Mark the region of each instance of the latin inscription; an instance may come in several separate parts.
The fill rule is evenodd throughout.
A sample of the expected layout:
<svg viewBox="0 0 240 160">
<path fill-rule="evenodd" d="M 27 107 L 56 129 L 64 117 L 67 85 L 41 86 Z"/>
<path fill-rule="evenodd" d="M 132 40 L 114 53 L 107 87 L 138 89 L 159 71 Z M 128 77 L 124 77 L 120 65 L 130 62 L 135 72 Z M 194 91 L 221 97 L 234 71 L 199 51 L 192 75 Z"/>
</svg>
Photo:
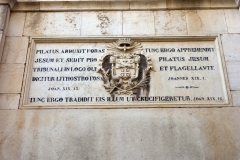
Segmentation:
<svg viewBox="0 0 240 160">
<path fill-rule="evenodd" d="M 96 71 L 103 66 L 99 66 L 99 61 L 108 51 L 106 47 L 106 43 L 82 43 L 78 44 L 70 43 L 36 44 L 36 49 L 34 52 L 33 63 L 31 70 L 30 87 L 26 104 L 30 105 L 59 104 L 63 105 L 74 104 L 91 104 L 96 105 L 100 103 L 108 105 L 116 103 L 125 104 L 143 103 L 150 104 L 191 104 L 195 105 L 202 104 L 224 104 L 228 103 L 228 99 L 225 86 L 221 86 L 225 82 L 222 69 L 222 65 L 220 60 L 220 56 L 215 45 L 212 41 L 201 42 L 142 42 L 143 48 L 141 54 L 146 55 L 152 59 L 152 64 L 154 71 L 150 73 L 149 86 L 149 94 L 145 96 L 124 95 L 124 93 L 118 96 L 113 96 L 105 90 L 102 76 Z"/>
</svg>

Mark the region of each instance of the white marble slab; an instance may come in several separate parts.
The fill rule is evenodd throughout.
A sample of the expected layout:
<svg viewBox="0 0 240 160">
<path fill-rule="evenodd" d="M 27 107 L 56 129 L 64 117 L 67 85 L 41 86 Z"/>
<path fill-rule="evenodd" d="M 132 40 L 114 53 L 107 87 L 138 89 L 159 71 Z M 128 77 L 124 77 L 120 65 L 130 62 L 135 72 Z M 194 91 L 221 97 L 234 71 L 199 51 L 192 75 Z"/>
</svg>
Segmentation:
<svg viewBox="0 0 240 160">
<path fill-rule="evenodd" d="M 143 53 L 152 60 L 154 71 L 150 71 L 150 77 L 149 89 L 145 90 L 146 94 L 140 94 L 140 97 L 136 97 L 127 93 L 118 95 L 114 90 L 115 100 L 112 96 L 104 87 L 105 82 L 100 78 L 104 78 L 97 71 L 102 65 L 99 66 L 100 60 L 107 52 L 106 46 L 108 43 L 99 41 L 99 43 L 85 41 L 76 43 L 50 43 L 51 39 L 48 43 L 37 43 L 35 48 L 32 52 L 29 60 L 28 77 L 26 80 L 24 105 L 36 106 L 55 107 L 63 106 L 74 107 L 106 107 L 107 105 L 110 107 L 124 106 L 133 107 L 143 106 L 147 107 L 156 106 L 162 106 L 191 105 L 195 106 L 227 105 L 229 102 L 227 88 L 225 82 L 224 70 L 222 65 L 221 56 L 217 45 L 213 38 L 211 41 L 197 41 L 191 40 L 187 41 L 183 39 L 178 41 L 157 42 L 152 42 L 144 41 L 140 43 L 143 45 Z M 139 69 L 146 62 L 141 62 Z"/>
</svg>

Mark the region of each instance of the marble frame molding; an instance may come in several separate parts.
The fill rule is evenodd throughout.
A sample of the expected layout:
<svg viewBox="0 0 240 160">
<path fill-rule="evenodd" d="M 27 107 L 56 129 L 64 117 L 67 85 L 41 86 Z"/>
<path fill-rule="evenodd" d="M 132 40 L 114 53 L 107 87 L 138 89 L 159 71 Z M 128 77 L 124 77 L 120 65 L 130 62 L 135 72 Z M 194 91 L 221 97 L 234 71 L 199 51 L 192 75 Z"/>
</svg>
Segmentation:
<svg viewBox="0 0 240 160">
<path fill-rule="evenodd" d="M 113 109 L 122 108 L 152 108 L 171 107 L 194 108 L 199 107 L 203 108 L 216 107 L 225 107 L 232 106 L 232 103 L 228 78 L 227 76 L 227 72 L 224 58 L 220 35 L 194 35 L 190 36 L 132 36 L 125 36 L 103 37 L 53 37 L 49 38 L 43 37 L 32 37 L 30 41 L 31 45 L 28 51 L 26 67 L 25 71 L 22 91 L 21 102 L 19 108 L 21 109 L 44 108 L 87 108 L 91 109 L 98 108 L 115 108 Z M 100 103 L 96 104 L 92 103 L 71 104 L 55 105 L 50 104 L 40 105 L 34 105 L 28 104 L 29 93 L 31 81 L 31 77 L 35 50 L 36 44 L 41 43 L 62 43 L 93 42 L 100 42 L 98 43 L 104 42 L 110 43 L 120 38 L 130 38 L 136 41 L 141 42 L 162 42 L 195 41 L 210 41 L 214 42 L 217 54 L 218 54 L 218 59 L 220 63 L 220 69 L 222 69 L 222 74 L 220 75 L 224 80 L 223 89 L 227 99 L 227 103 L 221 104 L 183 104 L 179 103 L 175 104 L 169 104 L 157 103 L 151 104 L 146 102 L 130 103 L 119 103 L 115 104 L 111 103 Z"/>
</svg>

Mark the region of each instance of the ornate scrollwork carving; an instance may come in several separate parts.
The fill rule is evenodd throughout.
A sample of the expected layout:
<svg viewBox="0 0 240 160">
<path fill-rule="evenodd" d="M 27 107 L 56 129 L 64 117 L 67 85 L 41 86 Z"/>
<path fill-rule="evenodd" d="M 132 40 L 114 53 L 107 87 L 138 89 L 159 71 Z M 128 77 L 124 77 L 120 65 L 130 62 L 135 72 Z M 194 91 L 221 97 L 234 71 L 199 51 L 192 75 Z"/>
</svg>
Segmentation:
<svg viewBox="0 0 240 160">
<path fill-rule="evenodd" d="M 105 88 L 113 97 L 117 95 L 129 95 L 138 97 L 141 96 L 148 96 L 149 91 L 150 87 L 150 71 L 153 70 L 151 59 L 145 55 L 141 44 L 130 39 L 124 38 L 116 41 L 107 45 L 108 52 L 102 56 L 99 62 L 99 66 L 98 73 L 102 74 L 103 85 Z"/>
</svg>

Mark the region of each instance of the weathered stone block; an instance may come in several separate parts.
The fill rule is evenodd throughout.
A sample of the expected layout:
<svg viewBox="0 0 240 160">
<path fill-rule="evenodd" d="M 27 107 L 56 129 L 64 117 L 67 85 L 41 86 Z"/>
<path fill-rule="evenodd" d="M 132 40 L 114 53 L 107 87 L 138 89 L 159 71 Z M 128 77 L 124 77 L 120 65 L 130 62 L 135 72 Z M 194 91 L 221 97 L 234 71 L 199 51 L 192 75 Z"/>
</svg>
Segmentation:
<svg viewBox="0 0 240 160">
<path fill-rule="evenodd" d="M 240 106 L 240 91 L 233 91 L 231 92 L 233 101 L 233 106 Z"/>
<path fill-rule="evenodd" d="M 4 32 L 0 30 L 0 61 L 2 57 L 4 44 L 5 40 L 5 36 Z"/>
<path fill-rule="evenodd" d="M 240 33 L 240 14 L 238 9 L 227 9 L 229 10 L 224 10 L 227 24 L 228 32 L 231 33 Z"/>
<path fill-rule="evenodd" d="M 238 61 L 232 61 L 230 62 L 226 62 L 227 66 L 228 76 L 230 85 L 230 89 L 233 90 L 240 90 L 240 85 L 239 81 L 240 73 L 240 62 Z"/>
<path fill-rule="evenodd" d="M 49 12 L 43 13 L 45 12 L 29 12 L 31 13 L 27 13 L 25 26 L 24 29 L 24 36 L 80 36 L 81 17 L 81 13 L 67 12 L 55 12 L 53 13 Z"/>
<path fill-rule="evenodd" d="M 240 7 L 240 0 L 235 0 L 235 1 L 238 7 L 239 5 Z"/>
<path fill-rule="evenodd" d="M 227 33 L 227 27 L 223 10 L 191 10 L 186 13 L 186 17 L 188 28 L 188 33 L 191 34 L 211 34 L 218 33 L 216 34 L 223 33 Z"/>
<path fill-rule="evenodd" d="M 6 37 L 4 49 L 1 61 L 1 63 L 25 63 L 26 57 L 28 46 L 28 38 L 26 37 Z"/>
<path fill-rule="evenodd" d="M 22 82 L 24 70 L 24 65 L 22 64 L 1 64 L 0 67 L 0 93 L 19 93 L 21 92 Z"/>
<path fill-rule="evenodd" d="M 26 13 L 12 12 L 10 16 L 9 25 L 7 32 L 7 34 L 5 35 L 10 36 L 22 36 L 23 32 L 23 31 L 25 20 Z M 35 21 L 38 21 L 36 18 Z"/>
<path fill-rule="evenodd" d="M 16 0 L 1 0 L 0 3 L 1 4 L 5 5 L 9 5 L 11 7 L 9 8 L 13 8 L 13 7 L 16 2 Z M 20 1 L 21 1 L 22 0 L 20 0 Z"/>
<path fill-rule="evenodd" d="M 240 61 L 240 34 L 224 34 L 221 36 L 223 48 L 225 59 L 227 61 Z"/>
<path fill-rule="evenodd" d="M 0 5 L 0 30 L 5 31 L 5 30 L 7 27 L 9 15 L 9 9 L 7 5 Z"/>
<path fill-rule="evenodd" d="M 20 96 L 20 94 L 0 94 L 0 110 L 3 109 L 18 109 L 19 102 Z"/>
<path fill-rule="evenodd" d="M 82 15 L 82 26 L 81 35 L 122 35 L 122 12 L 83 12 Z"/>
<path fill-rule="evenodd" d="M 123 34 L 126 35 L 151 35 L 155 34 L 154 25 L 154 17 L 153 12 L 149 11 L 142 12 L 140 11 L 130 11 L 126 12 L 123 12 Z"/>
<path fill-rule="evenodd" d="M 187 34 L 187 29 L 186 20 L 185 11 L 156 11 L 155 13 L 154 11 L 155 23 L 155 28 L 156 34 Z"/>
</svg>

